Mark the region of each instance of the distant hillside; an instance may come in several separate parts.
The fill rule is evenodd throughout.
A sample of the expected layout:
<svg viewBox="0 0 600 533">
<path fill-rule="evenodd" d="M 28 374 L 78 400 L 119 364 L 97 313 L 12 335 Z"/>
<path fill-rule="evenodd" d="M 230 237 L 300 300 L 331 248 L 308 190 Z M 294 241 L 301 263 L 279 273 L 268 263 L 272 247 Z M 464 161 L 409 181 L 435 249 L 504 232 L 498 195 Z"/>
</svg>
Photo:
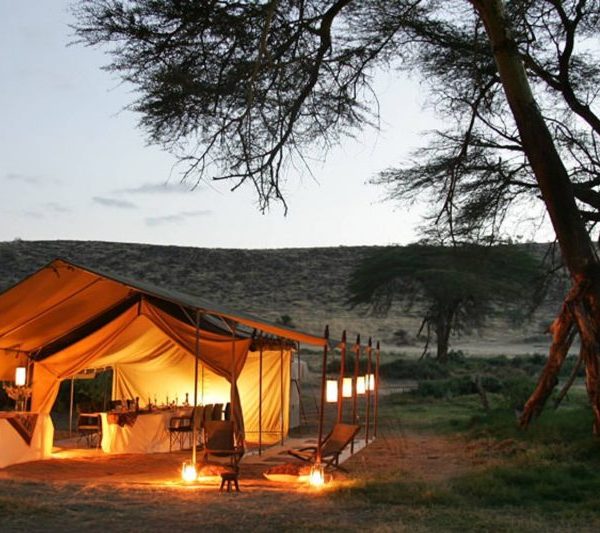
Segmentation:
<svg viewBox="0 0 600 533">
<path fill-rule="evenodd" d="M 418 317 L 408 314 L 397 304 L 386 318 L 365 317 L 365 309 L 350 310 L 345 303 L 346 297 L 345 288 L 351 269 L 373 247 L 299 248 L 264 250 L 216 249 L 100 242 L 63 241 L 15 241 L 0 243 L 0 290 L 4 290 L 58 256 L 97 269 L 121 274 L 168 288 L 174 288 L 199 295 L 237 310 L 246 311 L 276 322 L 287 314 L 299 329 L 320 333 L 328 323 L 333 335 L 338 337 L 344 327 L 351 334 L 372 335 L 382 340 L 388 348 L 395 346 L 397 351 L 417 352 L 421 346 L 400 346 L 402 335 L 393 335 L 403 329 L 412 342 L 419 325 Z M 487 344 L 504 352 L 544 351 L 546 343 L 542 332 L 560 306 L 561 289 L 555 288 L 549 300 L 536 314 L 531 322 L 517 329 L 504 317 L 493 319 L 481 334 L 454 340 L 453 345 L 477 352 L 474 346 Z M 534 252 L 541 254 L 546 245 L 534 245 Z M 523 345 L 523 348 L 507 348 L 513 344 Z"/>
</svg>

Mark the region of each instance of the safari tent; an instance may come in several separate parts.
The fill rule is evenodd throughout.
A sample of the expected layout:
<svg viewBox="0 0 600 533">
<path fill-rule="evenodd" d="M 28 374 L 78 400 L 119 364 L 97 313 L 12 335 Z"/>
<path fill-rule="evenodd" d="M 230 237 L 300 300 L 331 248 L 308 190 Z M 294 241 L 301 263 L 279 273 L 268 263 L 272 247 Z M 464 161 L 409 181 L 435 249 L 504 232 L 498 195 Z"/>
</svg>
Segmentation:
<svg viewBox="0 0 600 533">
<path fill-rule="evenodd" d="M 177 398 L 180 405 L 186 397 L 191 404 L 195 394 L 199 403 L 231 402 L 232 414 L 250 444 L 260 439 L 266 444 L 280 440 L 289 428 L 290 371 L 292 352 L 298 343 L 325 346 L 326 339 L 273 324 L 249 315 L 228 310 L 187 293 L 163 289 L 117 275 L 101 272 L 58 258 L 0 295 L 0 381 L 13 381 L 16 367 L 26 366 L 32 391 L 30 411 L 48 416 L 56 399 L 61 381 L 73 378 L 82 372 L 109 368 L 113 370 L 112 399 L 139 398 L 139 406 Z"/>
</svg>

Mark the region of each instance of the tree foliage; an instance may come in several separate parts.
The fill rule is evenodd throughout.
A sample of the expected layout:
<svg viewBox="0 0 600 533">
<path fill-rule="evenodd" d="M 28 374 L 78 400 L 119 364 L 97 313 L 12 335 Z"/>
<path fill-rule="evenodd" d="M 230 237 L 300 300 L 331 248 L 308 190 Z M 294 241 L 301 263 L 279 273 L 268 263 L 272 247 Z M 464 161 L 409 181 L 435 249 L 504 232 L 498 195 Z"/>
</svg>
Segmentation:
<svg viewBox="0 0 600 533">
<path fill-rule="evenodd" d="M 421 329 L 426 328 L 428 336 L 433 329 L 437 342 L 437 357 L 441 360 L 446 360 L 450 334 L 482 326 L 486 317 L 494 311 L 494 304 L 503 303 L 514 304 L 518 302 L 525 306 L 531 306 L 541 295 L 541 270 L 539 261 L 520 247 L 508 245 L 489 247 L 467 245 L 452 247 L 415 244 L 404 247 L 389 247 L 383 248 L 366 257 L 353 271 L 348 285 L 349 302 L 352 306 L 367 305 L 374 314 L 386 314 L 394 301 L 403 303 L 408 310 L 414 307 L 423 313 L 423 321 Z"/>
<path fill-rule="evenodd" d="M 410 202 L 427 194 L 435 206 L 429 220 L 454 238 L 479 240 L 493 238 L 501 232 L 508 215 L 539 220 L 541 211 L 531 212 L 532 205 L 539 205 L 539 187 L 528 160 L 526 151 L 512 116 L 482 22 L 474 12 L 463 12 L 460 17 L 450 17 L 440 8 L 435 15 L 436 26 L 413 27 L 415 38 L 423 39 L 410 56 L 410 65 L 422 72 L 433 97 L 438 112 L 446 119 L 448 127 L 433 133 L 427 146 L 415 152 L 412 161 L 400 167 L 384 170 L 374 182 L 388 186 L 391 198 L 403 202 Z M 581 0 L 560 1 L 556 0 L 534 1 L 513 0 L 506 2 L 505 7 L 518 55 L 524 66 L 538 104 L 572 182 L 581 213 L 591 229 L 600 219 L 600 109 L 598 103 L 600 80 L 600 2 Z"/>
<path fill-rule="evenodd" d="M 326 148 L 366 124 L 377 124 L 377 105 L 370 83 L 378 69 L 395 69 L 419 73 L 428 85 L 436 107 L 450 127 L 435 133 L 429 146 L 418 151 L 413 163 L 383 172 L 377 182 L 389 184 L 392 198 L 410 201 L 426 190 L 440 200 L 435 219 L 461 235 L 488 236 L 497 232 L 511 205 L 520 198 L 536 198 L 537 188 L 507 103 L 482 21 L 470 3 L 429 0 L 283 0 L 261 1 L 129 0 L 82 0 L 75 9 L 77 39 L 90 46 L 108 45 L 113 60 L 106 68 L 134 86 L 140 97 L 132 104 L 151 140 L 177 153 L 185 166 L 185 177 L 232 180 L 234 189 L 246 180 L 254 184 L 263 209 L 274 199 L 285 202 L 283 180 L 290 165 L 304 166 L 316 147 Z M 585 217 L 592 223 L 600 219 L 600 158 L 598 144 L 600 121 L 596 107 L 600 77 L 598 42 L 600 34 L 600 2 L 596 0 L 511 0 L 505 3 L 518 51 L 575 184 Z"/>
</svg>

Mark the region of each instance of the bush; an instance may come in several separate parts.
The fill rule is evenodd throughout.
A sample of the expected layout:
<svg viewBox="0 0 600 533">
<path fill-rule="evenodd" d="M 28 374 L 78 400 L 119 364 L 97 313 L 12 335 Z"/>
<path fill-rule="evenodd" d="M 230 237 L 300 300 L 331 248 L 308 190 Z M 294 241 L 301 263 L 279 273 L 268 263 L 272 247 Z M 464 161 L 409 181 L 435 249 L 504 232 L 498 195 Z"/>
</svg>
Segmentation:
<svg viewBox="0 0 600 533">
<path fill-rule="evenodd" d="M 442 380 L 419 381 L 416 393 L 418 396 L 441 398 L 472 394 L 477 393 L 477 389 L 473 380 L 467 376 L 459 378 L 454 378 Z"/>
<path fill-rule="evenodd" d="M 400 379 L 423 380 L 446 378 L 450 375 L 450 371 L 448 367 L 434 360 L 429 359 L 417 360 L 398 359 L 380 366 L 380 374 L 385 377 L 392 379 Z"/>
<path fill-rule="evenodd" d="M 503 398 L 503 402 L 508 408 L 512 409 L 521 410 L 534 389 L 536 384 L 535 381 L 527 377 L 522 377 L 505 381 L 500 392 Z"/>
</svg>

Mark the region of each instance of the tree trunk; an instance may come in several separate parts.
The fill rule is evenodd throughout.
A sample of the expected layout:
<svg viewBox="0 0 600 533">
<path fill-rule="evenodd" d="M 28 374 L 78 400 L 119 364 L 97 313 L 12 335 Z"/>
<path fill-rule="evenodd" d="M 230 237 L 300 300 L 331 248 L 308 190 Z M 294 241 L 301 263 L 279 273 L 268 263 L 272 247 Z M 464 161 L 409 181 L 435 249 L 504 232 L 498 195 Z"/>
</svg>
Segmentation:
<svg viewBox="0 0 600 533">
<path fill-rule="evenodd" d="M 437 353 L 436 357 L 439 362 L 446 363 L 448 358 L 449 338 L 451 331 L 455 312 L 452 306 L 449 308 L 444 308 L 439 312 L 437 321 L 435 325 L 437 348 Z"/>
<path fill-rule="evenodd" d="M 549 354 L 548 360 L 540 376 L 537 386 L 525 405 L 519 420 L 521 427 L 527 427 L 533 418 L 539 415 L 552 391 L 558 383 L 558 374 L 570 348 L 575 332 L 573 316 L 569 308 L 568 300 L 563 305 L 560 315 L 554 321 L 550 328 L 552 335 L 552 343 Z"/>
<path fill-rule="evenodd" d="M 488 35 L 506 97 L 512 112 L 527 156 L 538 184 L 558 240 L 563 260 L 569 271 L 578 295 L 572 306 L 572 312 L 585 351 L 586 373 L 586 383 L 595 418 L 594 429 L 600 430 L 600 398 L 598 374 L 598 349 L 600 345 L 600 281 L 599 266 L 588 234 L 576 204 L 571 181 L 532 93 L 524 67 L 518 55 L 517 45 L 511 35 L 508 22 L 505 18 L 502 0 L 470 0 L 482 20 Z"/>
</svg>

